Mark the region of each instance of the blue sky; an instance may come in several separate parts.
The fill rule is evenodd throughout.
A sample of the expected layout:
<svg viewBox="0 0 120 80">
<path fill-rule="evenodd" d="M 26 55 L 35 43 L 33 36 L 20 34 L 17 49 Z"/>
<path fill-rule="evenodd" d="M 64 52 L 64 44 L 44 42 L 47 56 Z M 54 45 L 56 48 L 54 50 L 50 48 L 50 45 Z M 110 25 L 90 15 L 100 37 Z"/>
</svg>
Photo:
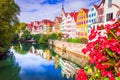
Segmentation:
<svg viewBox="0 0 120 80">
<path fill-rule="evenodd" d="M 39 21 L 43 19 L 47 19 L 54 20 L 55 16 L 60 16 L 60 14 L 61 8 L 63 3 L 64 5 L 64 7 L 66 12 L 79 11 L 81 7 L 82 8 L 88 8 L 93 4 L 100 4 L 98 3 L 102 0 L 15 0 L 16 3 L 20 6 L 21 12 L 19 18 L 20 22 L 28 22 L 26 23 L 33 21 Z"/>
</svg>

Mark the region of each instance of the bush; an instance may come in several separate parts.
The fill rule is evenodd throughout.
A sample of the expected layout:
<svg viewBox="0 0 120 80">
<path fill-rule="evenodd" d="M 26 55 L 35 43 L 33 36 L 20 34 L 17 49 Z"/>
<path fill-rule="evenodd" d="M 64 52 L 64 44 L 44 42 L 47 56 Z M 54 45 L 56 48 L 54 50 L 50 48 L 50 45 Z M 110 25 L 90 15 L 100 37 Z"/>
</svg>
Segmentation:
<svg viewBox="0 0 120 80">
<path fill-rule="evenodd" d="M 77 80 L 82 80 L 84 77 L 84 80 L 120 80 L 120 21 L 118 21 L 113 24 L 109 24 L 104 27 L 105 31 L 106 31 L 106 35 L 102 35 L 101 33 L 101 29 L 102 29 L 103 29 L 103 25 L 102 28 L 100 27 L 102 26 L 98 26 L 96 31 L 94 28 L 93 30 L 92 28 L 91 33 L 89 37 L 90 43 L 89 41 L 86 47 L 87 48 L 82 49 L 82 52 L 85 54 L 89 54 L 89 65 L 87 65 L 82 69 L 81 69 L 78 71 Z"/>
<path fill-rule="evenodd" d="M 42 44 L 48 44 L 49 35 L 48 37 L 48 35 L 44 35 L 40 37 L 42 38 L 39 39 L 39 43 Z"/>
<path fill-rule="evenodd" d="M 67 40 L 67 42 L 80 43 L 86 44 L 88 41 L 88 39 L 84 38 L 67 38 L 66 42 Z"/>
</svg>

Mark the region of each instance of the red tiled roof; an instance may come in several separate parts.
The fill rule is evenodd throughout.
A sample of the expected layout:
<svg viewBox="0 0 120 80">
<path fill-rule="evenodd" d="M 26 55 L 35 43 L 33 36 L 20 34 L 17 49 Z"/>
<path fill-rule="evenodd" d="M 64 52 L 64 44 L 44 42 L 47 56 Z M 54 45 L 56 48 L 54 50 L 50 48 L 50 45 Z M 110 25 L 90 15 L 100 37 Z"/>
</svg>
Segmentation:
<svg viewBox="0 0 120 80">
<path fill-rule="evenodd" d="M 98 6 L 99 8 L 102 3 L 103 3 L 104 5 L 105 1 L 106 0 L 102 0 Z"/>
<path fill-rule="evenodd" d="M 97 11 L 98 7 L 97 5 L 93 5 Z"/>
<path fill-rule="evenodd" d="M 38 24 L 36 25 L 41 25 L 41 22 L 39 21 L 34 21 Z"/>
<path fill-rule="evenodd" d="M 46 25 L 49 24 L 50 27 L 53 27 L 54 23 L 53 21 L 46 19 L 42 20 L 41 22 Z"/>
<path fill-rule="evenodd" d="M 78 12 L 72 12 L 70 13 L 69 13 L 71 17 L 73 17 L 76 23 Z"/>
<path fill-rule="evenodd" d="M 56 17 L 56 18 L 60 24 L 62 22 L 62 18 L 60 17 Z"/>
<path fill-rule="evenodd" d="M 86 12 L 84 13 L 88 13 L 89 9 L 83 8 L 82 9 Z"/>
</svg>

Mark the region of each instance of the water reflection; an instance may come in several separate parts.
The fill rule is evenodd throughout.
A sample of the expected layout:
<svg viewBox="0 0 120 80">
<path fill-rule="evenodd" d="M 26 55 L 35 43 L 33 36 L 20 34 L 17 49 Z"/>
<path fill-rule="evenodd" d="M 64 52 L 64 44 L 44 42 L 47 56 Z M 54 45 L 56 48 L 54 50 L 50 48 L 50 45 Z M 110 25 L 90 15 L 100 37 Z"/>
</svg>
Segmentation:
<svg viewBox="0 0 120 80">
<path fill-rule="evenodd" d="M 66 67 L 62 67 L 60 64 L 61 61 L 57 61 L 55 60 L 57 59 L 60 60 L 60 57 L 59 56 L 56 58 L 57 54 L 52 51 L 48 49 L 50 48 L 43 46 L 45 47 L 41 47 L 41 45 L 29 45 L 29 48 L 25 48 L 26 44 L 25 46 L 25 43 L 23 48 L 23 43 L 17 45 L 15 45 L 12 50 L 12 52 L 13 52 L 15 56 L 17 61 L 21 67 L 20 75 L 21 79 L 22 80 L 76 80 L 74 79 L 66 76 L 62 76 L 63 73 L 62 72 L 67 75 L 67 73 L 62 70 Z M 73 74 L 72 78 L 74 76 Z M 58 66 L 55 65 L 57 64 Z"/>
<path fill-rule="evenodd" d="M 64 58 L 62 58 L 57 55 L 55 57 L 55 66 L 57 69 L 60 65 L 62 71 L 60 72 L 62 72 L 62 76 L 65 77 L 69 78 L 67 79 L 74 78 L 75 78 L 76 72 L 79 68 L 77 65 L 69 61 Z"/>
<path fill-rule="evenodd" d="M 20 69 L 21 69 L 17 62 L 16 62 L 15 58 L 12 54 L 10 55 L 5 59 L 1 60 L 0 61 L 0 80 L 21 80 L 20 76 L 19 75 Z"/>
</svg>

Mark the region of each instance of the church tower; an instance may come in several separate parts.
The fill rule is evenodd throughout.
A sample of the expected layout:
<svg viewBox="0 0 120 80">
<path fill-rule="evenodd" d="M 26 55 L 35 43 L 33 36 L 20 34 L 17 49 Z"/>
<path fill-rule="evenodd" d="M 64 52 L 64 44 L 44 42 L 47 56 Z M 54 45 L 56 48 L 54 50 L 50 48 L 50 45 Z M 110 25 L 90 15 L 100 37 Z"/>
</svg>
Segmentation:
<svg viewBox="0 0 120 80">
<path fill-rule="evenodd" d="M 64 5 L 62 3 L 61 15 L 61 17 L 65 16 L 65 14 Z"/>
</svg>

